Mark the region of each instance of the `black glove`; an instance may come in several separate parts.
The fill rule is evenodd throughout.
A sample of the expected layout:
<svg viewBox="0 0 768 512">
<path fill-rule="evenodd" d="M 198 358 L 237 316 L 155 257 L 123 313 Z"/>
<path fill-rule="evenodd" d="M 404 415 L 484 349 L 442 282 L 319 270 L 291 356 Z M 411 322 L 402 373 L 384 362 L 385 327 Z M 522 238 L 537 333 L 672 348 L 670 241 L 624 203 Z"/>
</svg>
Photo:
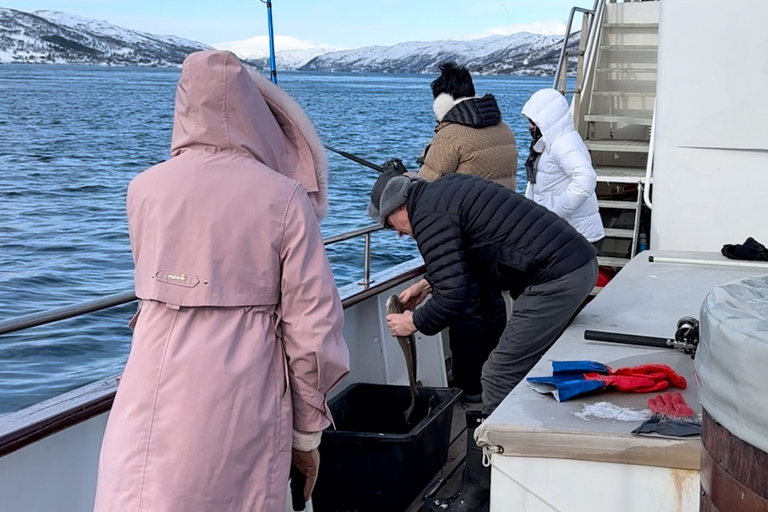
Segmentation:
<svg viewBox="0 0 768 512">
<path fill-rule="evenodd" d="M 404 167 L 403 162 L 399 159 L 391 159 L 386 162 L 382 165 L 384 172 L 389 171 L 395 171 L 399 174 L 403 174 L 409 171 Z"/>
</svg>

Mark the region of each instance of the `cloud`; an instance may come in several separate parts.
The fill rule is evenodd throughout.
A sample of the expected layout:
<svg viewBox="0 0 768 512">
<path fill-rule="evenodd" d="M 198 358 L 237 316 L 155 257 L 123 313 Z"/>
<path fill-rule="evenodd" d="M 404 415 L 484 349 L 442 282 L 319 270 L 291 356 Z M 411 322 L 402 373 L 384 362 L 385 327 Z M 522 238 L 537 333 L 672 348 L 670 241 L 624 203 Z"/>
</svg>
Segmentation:
<svg viewBox="0 0 768 512">
<path fill-rule="evenodd" d="M 504 27 L 491 28 L 482 33 L 469 36 L 462 38 L 468 40 L 475 39 L 497 35 L 501 35 L 508 36 L 512 34 L 523 32 L 550 36 L 552 35 L 559 36 L 565 34 L 566 25 L 563 21 L 557 20 L 544 21 L 521 24 L 515 24 Z"/>
</svg>

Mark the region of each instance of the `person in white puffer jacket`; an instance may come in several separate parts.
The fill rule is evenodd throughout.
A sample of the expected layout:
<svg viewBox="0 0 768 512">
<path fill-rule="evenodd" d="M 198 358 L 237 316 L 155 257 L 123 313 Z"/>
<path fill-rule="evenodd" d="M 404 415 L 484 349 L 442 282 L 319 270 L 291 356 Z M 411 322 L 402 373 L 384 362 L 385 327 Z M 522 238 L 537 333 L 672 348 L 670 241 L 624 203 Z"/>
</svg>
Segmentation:
<svg viewBox="0 0 768 512">
<path fill-rule="evenodd" d="M 524 105 L 522 113 L 531 123 L 530 129 L 533 138 L 526 166 L 528 181 L 526 197 L 546 207 L 567 221 L 600 251 L 605 234 L 598 208 L 596 192 L 596 174 L 591 162 L 591 157 L 579 133 L 575 130 L 568 103 L 562 94 L 554 89 L 543 89 L 536 92 Z"/>
</svg>

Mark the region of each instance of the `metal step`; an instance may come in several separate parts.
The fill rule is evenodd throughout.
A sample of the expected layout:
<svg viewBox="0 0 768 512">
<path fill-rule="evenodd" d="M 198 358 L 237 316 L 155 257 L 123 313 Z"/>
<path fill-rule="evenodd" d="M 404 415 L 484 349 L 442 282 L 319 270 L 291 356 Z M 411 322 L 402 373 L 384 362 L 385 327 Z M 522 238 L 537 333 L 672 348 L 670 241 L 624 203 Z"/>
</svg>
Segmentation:
<svg viewBox="0 0 768 512">
<path fill-rule="evenodd" d="M 649 141 L 629 140 L 602 140 L 594 141 L 588 140 L 584 142 L 588 149 L 592 151 L 615 152 L 648 153 L 649 149 Z"/>
<path fill-rule="evenodd" d="M 617 267 L 623 267 L 631 260 L 624 258 L 610 257 L 602 256 L 598 256 L 598 266 Z"/>
<path fill-rule="evenodd" d="M 608 97 L 646 97 L 651 98 L 656 96 L 656 92 L 642 92 L 620 91 L 594 91 L 593 94 L 595 96 Z"/>
<path fill-rule="evenodd" d="M 615 238 L 623 238 L 632 239 L 634 234 L 633 230 L 631 229 L 604 228 L 605 234 L 606 237 Z"/>
<path fill-rule="evenodd" d="M 652 124 L 652 118 L 648 117 L 639 117 L 631 116 L 613 115 L 591 114 L 585 116 L 585 121 L 590 122 L 620 123 L 624 123 L 632 125 L 651 126 Z"/>
<path fill-rule="evenodd" d="M 604 23 L 603 26 L 605 28 L 617 28 L 640 29 L 658 29 L 658 23 Z"/>
<path fill-rule="evenodd" d="M 658 72 L 656 68 L 641 67 L 635 68 L 612 68 L 606 67 L 596 69 L 597 73 L 609 81 L 628 80 L 634 80 L 642 82 L 647 82 L 656 81 Z"/>
<path fill-rule="evenodd" d="M 604 166 L 595 166 L 598 182 L 623 183 L 634 184 L 643 182 L 645 178 L 646 170 L 641 168 L 618 167 Z"/>
<path fill-rule="evenodd" d="M 603 67 L 597 68 L 597 72 L 605 73 L 605 72 L 628 73 L 657 73 L 658 69 L 657 67 L 647 67 L 643 66 L 633 67 L 626 66 L 628 67 Z"/>
<path fill-rule="evenodd" d="M 600 48 L 601 50 L 610 51 L 658 51 L 658 45 L 601 45 Z"/>
<path fill-rule="evenodd" d="M 603 209 L 618 209 L 637 210 L 637 201 L 626 201 L 604 200 L 598 200 L 598 204 L 599 208 Z"/>
</svg>

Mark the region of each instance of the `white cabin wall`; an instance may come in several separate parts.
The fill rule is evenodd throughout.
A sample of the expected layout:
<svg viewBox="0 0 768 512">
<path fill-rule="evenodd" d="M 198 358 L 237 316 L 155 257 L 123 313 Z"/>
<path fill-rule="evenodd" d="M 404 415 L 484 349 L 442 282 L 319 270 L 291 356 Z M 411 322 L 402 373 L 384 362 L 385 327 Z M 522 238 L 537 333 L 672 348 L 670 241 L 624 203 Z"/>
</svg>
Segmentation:
<svg viewBox="0 0 768 512">
<path fill-rule="evenodd" d="M 528 512 L 645 512 L 649 511 L 668 512 L 699 512 L 700 475 L 697 471 L 637 465 L 563 459 L 493 455 L 492 460 L 491 512 L 523 511 Z"/>
<path fill-rule="evenodd" d="M 718 251 L 725 243 L 741 243 L 749 236 L 768 243 L 768 94 L 768 61 L 765 50 L 768 46 L 768 33 L 765 29 L 765 21 L 768 17 L 768 3 L 749 0 L 660 1 L 659 55 L 658 62 L 656 143 L 654 171 L 651 248 L 673 250 Z"/>
</svg>

